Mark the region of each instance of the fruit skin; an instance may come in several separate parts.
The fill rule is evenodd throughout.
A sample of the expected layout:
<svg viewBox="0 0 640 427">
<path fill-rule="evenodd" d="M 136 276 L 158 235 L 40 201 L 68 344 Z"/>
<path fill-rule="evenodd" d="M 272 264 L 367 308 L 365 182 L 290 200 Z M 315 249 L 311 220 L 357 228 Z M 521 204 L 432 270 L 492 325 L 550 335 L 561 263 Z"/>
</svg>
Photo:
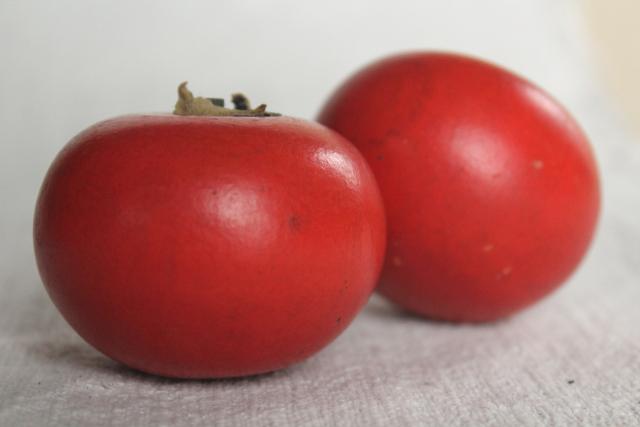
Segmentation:
<svg viewBox="0 0 640 427">
<path fill-rule="evenodd" d="M 166 115 L 124 116 L 97 124 L 75 137 L 57 157 L 44 180 L 37 204 L 34 223 L 35 252 L 41 276 L 52 299 L 71 326 L 94 347 L 114 359 L 139 370 L 170 377 L 197 378 L 244 376 L 272 371 L 305 359 L 329 343 L 347 326 L 372 293 L 384 258 L 385 224 L 382 202 L 375 180 L 364 159 L 354 147 L 337 134 L 317 124 L 289 118 L 181 117 Z"/>
<path fill-rule="evenodd" d="M 427 317 L 452 321 L 490 321 L 510 315 L 540 299 L 559 286 L 574 270 L 585 253 L 592 238 L 598 215 L 600 195 L 596 164 L 587 139 L 569 113 L 541 89 L 502 68 L 474 59 L 454 54 L 420 52 L 394 56 L 372 64 L 346 81 L 330 99 L 319 115 L 319 121 L 343 135 L 358 147 L 372 167 L 384 199 L 387 216 L 388 236 L 386 260 L 378 290 L 384 296 L 408 310 Z"/>
</svg>

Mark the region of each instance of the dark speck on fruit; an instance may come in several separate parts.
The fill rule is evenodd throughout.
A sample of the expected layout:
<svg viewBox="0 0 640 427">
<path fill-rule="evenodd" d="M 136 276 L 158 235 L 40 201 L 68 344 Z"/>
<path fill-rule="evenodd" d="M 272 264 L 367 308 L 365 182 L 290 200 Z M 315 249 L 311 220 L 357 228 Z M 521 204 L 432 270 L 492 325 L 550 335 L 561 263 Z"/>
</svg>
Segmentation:
<svg viewBox="0 0 640 427">
<path fill-rule="evenodd" d="M 343 293 L 348 290 L 349 286 L 348 280 L 345 279 L 343 282 L 343 286 L 340 289 L 340 293 Z"/>
<path fill-rule="evenodd" d="M 290 216 L 290 217 L 288 221 L 289 228 L 294 232 L 299 230 L 301 226 L 301 223 L 300 218 L 295 215 Z"/>
</svg>

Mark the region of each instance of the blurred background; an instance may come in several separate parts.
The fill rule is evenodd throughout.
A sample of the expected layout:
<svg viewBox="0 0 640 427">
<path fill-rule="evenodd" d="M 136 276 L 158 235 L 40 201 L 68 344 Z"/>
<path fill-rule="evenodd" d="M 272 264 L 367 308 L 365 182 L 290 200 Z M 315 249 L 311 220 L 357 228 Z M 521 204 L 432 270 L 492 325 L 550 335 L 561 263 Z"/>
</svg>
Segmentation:
<svg viewBox="0 0 640 427">
<path fill-rule="evenodd" d="M 350 73 L 374 59 L 393 52 L 418 49 L 452 50 L 486 58 L 520 73 L 547 89 L 574 113 L 591 138 L 601 159 L 612 153 L 604 148 L 614 139 L 630 141 L 639 139 L 621 136 L 628 131 L 640 134 L 640 31 L 637 23 L 640 13 L 638 0 L 535 0 L 373 1 L 365 0 L 308 2 L 279 0 L 218 2 L 206 1 L 97 1 L 61 0 L 53 2 L 1 0 L 0 5 L 0 190 L 2 195 L 0 269 L 6 271 L 17 263 L 31 263 L 31 218 L 37 189 L 55 153 L 76 133 L 100 119 L 133 112 L 172 111 L 177 83 L 189 79 L 192 91 L 203 96 L 227 96 L 234 91 L 244 91 L 254 102 L 267 103 L 272 111 L 312 119 L 330 92 Z M 28 272 L 37 283 L 32 267 Z"/>
<path fill-rule="evenodd" d="M 5 270 L 18 262 L 31 262 L 30 222 L 37 190 L 47 168 L 56 153 L 76 133 L 98 120 L 130 112 L 171 111 L 176 98 L 175 89 L 179 81 L 188 80 L 196 95 L 225 96 L 241 90 L 256 102 L 266 102 L 273 111 L 312 119 L 329 93 L 348 75 L 371 60 L 393 52 L 418 49 L 452 50 L 486 58 L 520 73 L 547 89 L 574 113 L 592 139 L 601 161 L 613 152 L 611 139 L 637 141 L 638 137 L 626 137 L 628 131 L 640 135 L 640 26 L 640 3 L 636 0 L 537 0 L 371 1 L 365 0 L 308 2 L 279 0 L 219 2 L 205 1 L 97 1 L 61 0 L 53 2 L 1 0 L 0 5 L 0 190 L 2 194 L 0 269 Z"/>
<path fill-rule="evenodd" d="M 626 120 L 635 132 L 636 136 L 640 135 L 640 28 L 637 23 L 640 18 L 640 2 L 636 0 L 586 0 L 583 5 L 583 9 L 589 38 L 588 42 L 593 49 L 596 62 L 612 94 L 617 102 L 617 106 L 626 114 Z"/>
</svg>

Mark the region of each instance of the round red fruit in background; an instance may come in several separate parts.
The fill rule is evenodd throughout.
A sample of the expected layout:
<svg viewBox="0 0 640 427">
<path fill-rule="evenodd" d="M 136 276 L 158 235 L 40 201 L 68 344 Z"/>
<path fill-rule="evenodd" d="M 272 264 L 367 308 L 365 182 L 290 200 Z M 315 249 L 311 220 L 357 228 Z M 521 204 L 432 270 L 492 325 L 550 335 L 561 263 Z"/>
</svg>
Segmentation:
<svg viewBox="0 0 640 427">
<path fill-rule="evenodd" d="M 596 165 L 588 140 L 569 113 L 540 88 L 500 67 L 460 55 L 441 53 L 414 53 L 391 57 L 372 64 L 346 81 L 331 98 L 319 116 L 319 121 L 340 133 L 357 146 L 367 159 L 375 174 L 385 203 L 388 231 L 386 259 L 379 288 L 381 294 L 408 310 L 427 317 L 455 321 L 489 321 L 509 315 L 537 301 L 559 286 L 574 270 L 585 253 L 592 238 L 599 211 L 599 185 Z"/>
<path fill-rule="evenodd" d="M 374 288 L 384 258 L 385 224 L 382 202 L 374 177 L 358 150 L 333 131 L 306 121 L 282 117 L 206 117 L 163 115 L 133 115 L 97 123 L 74 138 L 57 157 L 44 180 L 35 213 L 34 240 L 39 270 L 50 296 L 71 326 L 94 347 L 117 361 L 146 372 L 172 377 L 195 378 L 244 376 L 276 370 L 302 360 L 323 348 L 351 322 Z"/>
</svg>

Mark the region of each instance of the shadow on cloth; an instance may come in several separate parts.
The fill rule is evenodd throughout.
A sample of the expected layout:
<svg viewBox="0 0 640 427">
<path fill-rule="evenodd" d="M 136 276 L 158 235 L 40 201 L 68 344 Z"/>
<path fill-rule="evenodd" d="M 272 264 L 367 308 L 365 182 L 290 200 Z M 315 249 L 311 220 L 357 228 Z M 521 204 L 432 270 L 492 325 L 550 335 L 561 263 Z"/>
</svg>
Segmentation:
<svg viewBox="0 0 640 427">
<path fill-rule="evenodd" d="M 400 320 L 404 322 L 412 322 L 423 323 L 426 325 L 433 325 L 456 326 L 464 325 L 478 328 L 489 327 L 508 323 L 510 317 L 499 319 L 492 321 L 475 323 L 471 322 L 458 322 L 440 319 L 436 319 L 426 318 L 406 310 L 401 307 L 390 302 L 378 295 L 373 295 L 364 312 L 373 316 L 385 319 L 389 321 Z"/>
</svg>

